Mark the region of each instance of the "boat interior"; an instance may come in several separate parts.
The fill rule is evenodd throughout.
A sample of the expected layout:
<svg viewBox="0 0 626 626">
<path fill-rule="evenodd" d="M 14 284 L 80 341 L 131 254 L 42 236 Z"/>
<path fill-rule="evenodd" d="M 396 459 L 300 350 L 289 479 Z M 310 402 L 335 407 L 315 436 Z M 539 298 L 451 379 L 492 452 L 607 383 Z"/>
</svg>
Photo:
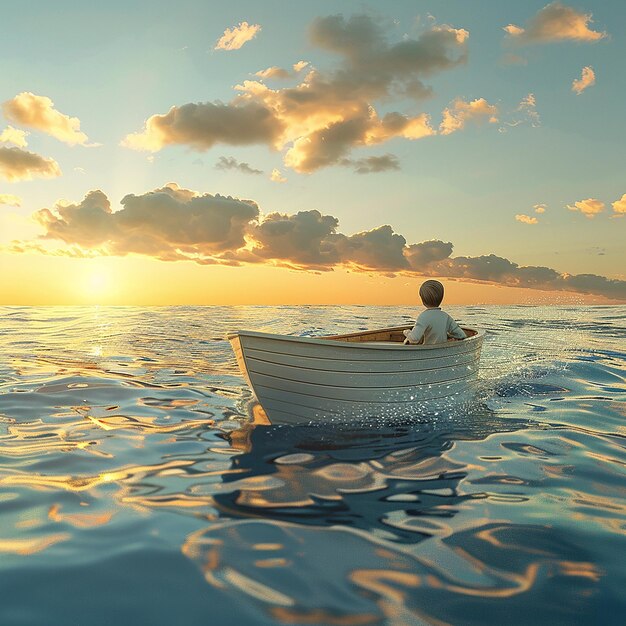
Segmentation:
<svg viewBox="0 0 626 626">
<path fill-rule="evenodd" d="M 397 343 L 401 344 L 405 341 L 404 330 L 412 329 L 412 325 L 404 326 L 381 329 L 323 337 L 325 339 L 346 342 L 356 342 Z M 477 331 L 465 328 L 463 329 L 467 337 L 471 337 L 477 334 Z M 448 341 L 457 341 L 459 340 L 450 338 Z"/>
</svg>

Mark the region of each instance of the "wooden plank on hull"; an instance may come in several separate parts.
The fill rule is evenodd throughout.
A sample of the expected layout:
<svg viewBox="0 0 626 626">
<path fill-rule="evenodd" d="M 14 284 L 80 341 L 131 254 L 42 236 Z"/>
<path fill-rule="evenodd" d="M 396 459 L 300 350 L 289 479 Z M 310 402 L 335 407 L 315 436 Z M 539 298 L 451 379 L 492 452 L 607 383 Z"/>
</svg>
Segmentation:
<svg viewBox="0 0 626 626">
<path fill-rule="evenodd" d="M 465 378 L 478 370 L 477 358 L 471 363 L 418 371 L 390 372 L 385 373 L 324 371 L 319 369 L 310 369 L 303 366 L 296 367 L 259 360 L 248 356 L 246 360 L 251 378 L 255 374 L 260 374 L 303 382 L 309 382 L 317 384 L 344 387 L 388 388 L 403 387 L 437 383 Z"/>
<path fill-rule="evenodd" d="M 388 402 L 421 400 L 453 394 L 467 386 L 469 377 L 452 381 L 426 385 L 410 386 L 399 388 L 368 388 L 340 387 L 288 380 L 251 372 L 250 376 L 253 386 L 260 400 L 261 400 L 259 388 L 270 388 L 292 394 L 323 398 L 327 400 L 341 400 L 351 402 Z"/>
<path fill-rule="evenodd" d="M 478 360 L 480 353 L 478 347 L 468 351 L 446 355 L 433 359 L 423 359 L 415 358 L 407 360 L 392 359 L 378 360 L 345 359 L 336 358 L 332 359 L 265 351 L 247 347 L 245 353 L 249 360 L 263 361 L 296 368 L 337 372 L 392 373 L 416 372 L 459 365 L 469 364 Z"/>
<path fill-rule="evenodd" d="M 424 399 L 407 402 L 350 402 L 291 394 L 267 388 L 259 387 L 260 401 L 264 407 L 269 418 L 274 423 L 276 417 L 272 411 L 279 410 L 283 416 L 291 414 L 298 417 L 313 420 L 322 420 L 326 419 L 338 422 L 354 419 L 375 418 L 391 418 L 423 415 L 440 410 L 445 407 L 449 407 L 465 399 L 471 394 L 467 387 L 455 394 L 434 398 Z"/>
</svg>

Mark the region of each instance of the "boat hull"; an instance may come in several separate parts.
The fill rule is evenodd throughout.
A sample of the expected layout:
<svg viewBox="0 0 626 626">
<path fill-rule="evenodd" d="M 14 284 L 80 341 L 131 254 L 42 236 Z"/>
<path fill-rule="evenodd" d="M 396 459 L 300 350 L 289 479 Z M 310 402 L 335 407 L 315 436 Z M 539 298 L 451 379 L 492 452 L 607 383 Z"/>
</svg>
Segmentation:
<svg viewBox="0 0 626 626">
<path fill-rule="evenodd" d="M 359 334 L 325 338 L 295 337 L 248 331 L 240 331 L 229 336 L 240 368 L 271 423 L 298 423 L 316 421 L 351 421 L 385 417 L 402 417 L 427 413 L 466 399 L 471 394 L 477 375 L 483 332 L 467 329 L 473 335 L 462 341 L 453 341 L 433 346 L 406 346 L 397 341 L 372 341 Z M 409 327 L 400 328 L 383 330 L 397 332 Z"/>
</svg>

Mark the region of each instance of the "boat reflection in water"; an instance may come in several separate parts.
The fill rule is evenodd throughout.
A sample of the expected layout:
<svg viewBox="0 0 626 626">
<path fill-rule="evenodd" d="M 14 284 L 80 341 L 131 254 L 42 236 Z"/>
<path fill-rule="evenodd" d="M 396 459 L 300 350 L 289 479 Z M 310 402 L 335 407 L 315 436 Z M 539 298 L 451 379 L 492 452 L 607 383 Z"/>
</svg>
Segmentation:
<svg viewBox="0 0 626 626">
<path fill-rule="evenodd" d="M 314 421 L 358 422 L 368 415 L 383 417 L 413 416 L 418 412 L 431 412 L 472 397 L 485 332 L 465 327 L 466 339 L 462 341 L 451 340 L 446 343 L 430 345 L 403 345 L 404 333 L 411 325 L 348 334 L 320 337 L 289 336 L 250 331 L 239 331 L 228 336 L 241 371 L 272 423 L 303 423 Z"/>
<path fill-rule="evenodd" d="M 552 589 L 571 596 L 573 617 L 576 599 L 590 593 L 599 575 L 591 564 L 570 558 L 575 551 L 549 527 L 518 524 L 489 515 L 487 494 L 474 486 L 468 477 L 478 466 L 453 460 L 455 446 L 486 440 L 491 435 L 530 428 L 529 421 L 499 417 L 483 408 L 459 421 L 448 420 L 386 424 L 378 428 L 340 427 L 327 424 L 288 427 L 249 423 L 225 436 L 232 445 L 231 471 L 223 474 L 223 484 L 211 497 L 222 521 L 189 535 L 182 551 L 200 566 L 208 583 L 240 602 L 242 593 L 272 621 L 301 624 L 392 624 L 497 622 L 503 613 L 528 615 L 528 606 L 536 602 L 546 610 L 544 579 L 549 576 Z M 257 403 L 251 410 L 258 423 L 267 419 Z"/>
</svg>

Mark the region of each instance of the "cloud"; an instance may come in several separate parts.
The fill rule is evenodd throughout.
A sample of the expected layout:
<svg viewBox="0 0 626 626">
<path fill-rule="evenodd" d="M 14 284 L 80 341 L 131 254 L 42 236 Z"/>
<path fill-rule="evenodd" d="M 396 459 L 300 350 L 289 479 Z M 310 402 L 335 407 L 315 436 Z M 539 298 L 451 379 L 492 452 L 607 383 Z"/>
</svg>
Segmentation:
<svg viewBox="0 0 626 626">
<path fill-rule="evenodd" d="M 349 118 L 330 123 L 325 127 L 295 140 L 292 147 L 285 153 L 284 164 L 298 172 L 309 173 L 323 167 L 335 164 L 345 164 L 348 155 L 354 147 L 360 147 L 374 145 L 384 142 L 394 137 L 402 137 L 408 139 L 417 139 L 436 134 L 430 125 L 429 115 L 423 114 L 411 118 L 396 112 L 386 114 L 381 120 L 374 111 L 369 107 L 356 112 Z"/>
<path fill-rule="evenodd" d="M 250 25 L 247 21 L 243 21 L 233 28 L 227 28 L 221 37 L 217 42 L 215 46 L 215 50 L 221 50 L 230 51 L 239 49 L 246 43 L 254 38 L 261 29 L 261 25 L 255 24 Z"/>
<path fill-rule="evenodd" d="M 167 114 L 152 116 L 146 121 L 144 131 L 127 136 L 122 145 L 136 149 L 157 151 L 168 145 L 186 145 L 198 150 L 205 150 L 218 143 L 233 145 L 263 144 L 283 152 L 285 166 L 306 174 L 320 168 L 342 163 L 354 148 L 376 145 L 397 137 L 414 140 L 435 134 L 426 114 L 406 115 L 395 110 L 379 116 L 376 101 L 384 101 L 387 105 L 395 99 L 421 99 L 432 92 L 423 81 L 435 74 L 466 62 L 468 31 L 447 26 L 432 26 L 417 38 L 390 43 L 381 24 L 365 14 L 347 18 L 339 15 L 315 19 L 308 32 L 313 45 L 335 55 L 337 63 L 334 69 L 322 71 L 310 67 L 307 62 L 301 61 L 292 65 L 295 73 L 307 70 L 298 84 L 273 90 L 260 81 L 247 80 L 235 87 L 237 93 L 229 103 L 206 102 L 172 107 Z M 285 77 L 287 70 L 271 67 L 257 73 L 263 77 Z"/>
<path fill-rule="evenodd" d="M 15 181 L 28 180 L 35 178 L 52 178 L 61 176 L 61 171 L 57 162 L 52 159 L 43 157 L 35 153 L 24 150 L 18 147 L 5 147 L 0 145 L 0 176 L 11 182 Z"/>
<path fill-rule="evenodd" d="M 272 182 L 283 183 L 287 181 L 287 178 L 283 176 L 279 169 L 275 168 L 271 171 L 270 179 Z"/>
<path fill-rule="evenodd" d="M 575 79 L 572 84 L 572 91 L 579 95 L 590 86 L 594 85 L 596 81 L 595 74 L 594 70 L 590 66 L 586 66 L 581 70 L 581 79 Z"/>
<path fill-rule="evenodd" d="M 286 79 L 290 77 L 291 73 L 283 68 L 273 66 L 256 72 L 255 75 L 261 78 L 268 79 Z"/>
<path fill-rule="evenodd" d="M 45 230 L 44 239 L 57 240 L 86 249 L 99 249 L 103 254 L 118 255 L 137 253 L 152 256 L 163 260 L 198 259 L 243 247 L 245 243 L 244 235 L 250 221 L 256 218 L 259 213 L 256 203 L 217 195 L 200 195 L 171 183 L 164 187 L 141 195 L 130 194 L 121 199 L 122 209 L 114 213 L 106 195 L 100 189 L 89 192 L 81 202 L 76 204 L 57 204 L 52 210 L 43 209 L 34 213 L 34 218 Z"/>
<path fill-rule="evenodd" d="M 626 215 L 626 193 L 621 198 L 612 203 L 612 205 L 614 212 L 614 217 Z"/>
<path fill-rule="evenodd" d="M 515 127 L 528 123 L 534 128 L 541 126 L 540 116 L 536 108 L 536 96 L 532 93 L 530 93 L 522 99 L 519 104 L 509 116 L 509 119 L 504 121 L 504 125 L 498 129 L 501 132 L 507 132 L 508 128 Z"/>
<path fill-rule="evenodd" d="M 227 157 L 221 156 L 215 166 L 216 169 L 227 170 L 237 170 L 245 174 L 251 174 L 256 175 L 263 174 L 263 171 L 258 169 L 252 168 L 247 162 L 239 162 L 233 157 Z"/>
<path fill-rule="evenodd" d="M 387 155 L 376 156 L 372 156 L 354 160 L 346 159 L 346 165 L 350 165 L 354 167 L 354 171 L 359 174 L 367 174 L 400 169 L 400 164 L 396 156 L 391 154 L 385 154 Z"/>
<path fill-rule="evenodd" d="M 452 257 L 453 243 L 436 240 L 410 244 L 388 224 L 350 235 L 339 232 L 339 219 L 315 210 L 300 211 L 294 214 L 272 213 L 262 216 L 256 202 L 217 195 L 201 194 L 170 183 L 164 187 L 139 195 L 127 195 L 121 200 L 122 208 L 114 212 L 106 195 L 100 190 L 90 191 L 80 203 L 60 202 L 51 209 L 40 209 L 33 216 L 45 231 L 39 241 L 17 242 L 8 250 L 17 253 L 36 252 L 59 255 L 80 256 L 140 254 L 167 261 L 187 260 L 202 264 L 238 265 L 267 263 L 300 270 L 329 271 L 341 267 L 387 275 L 427 276 L 484 281 L 508 286 L 587 293 L 626 301 L 626 281 L 589 274 L 569 275 L 543 266 L 521 266 L 505 258 L 494 255 Z M 63 242 L 64 247 L 54 250 L 48 249 L 53 241 Z"/>
<path fill-rule="evenodd" d="M 304 69 L 309 66 L 309 62 L 305 61 L 300 61 L 292 65 L 293 72 L 277 66 L 272 66 L 256 72 L 254 75 L 264 79 L 278 79 L 283 80 L 294 77 Z"/>
<path fill-rule="evenodd" d="M 431 264 L 448 258 L 452 254 L 453 246 L 451 242 L 445 242 L 438 240 L 431 240 L 407 246 L 404 253 L 409 265 L 413 270 L 422 271 Z"/>
<path fill-rule="evenodd" d="M 10 143 L 18 147 L 24 148 L 28 146 L 26 139 L 29 133 L 25 131 L 15 128 L 10 125 L 0 133 L 0 143 Z"/>
<path fill-rule="evenodd" d="M 516 216 L 515 214 L 515 219 L 519 222 L 530 225 L 534 225 L 538 223 L 538 219 L 535 217 L 530 216 L 523 214 L 517 214 Z"/>
<path fill-rule="evenodd" d="M 450 107 L 446 108 L 443 112 L 443 118 L 440 128 L 440 134 L 447 135 L 464 128 L 467 123 L 471 121 L 479 123 L 486 120 L 490 123 L 496 123 L 498 120 L 498 108 L 494 105 L 490 105 L 484 98 L 476 99 L 470 102 L 466 102 L 459 98 L 454 101 Z"/>
<path fill-rule="evenodd" d="M 311 41 L 319 47 L 343 57 L 343 64 L 336 72 L 328 77 L 331 87 L 341 90 L 348 88 L 360 90 L 365 97 L 374 98 L 393 93 L 412 96 L 423 97 L 431 93 L 431 89 L 422 83 L 422 79 L 437 72 L 454 67 L 465 62 L 467 58 L 467 41 L 470 33 L 463 29 L 456 29 L 446 25 L 432 27 L 424 32 L 416 39 L 408 38 L 396 43 L 389 43 L 380 24 L 368 15 L 354 15 L 347 19 L 340 15 L 316 18 L 309 29 Z"/>
<path fill-rule="evenodd" d="M 406 240 L 403 236 L 393 232 L 392 226 L 384 225 L 368 231 L 361 232 L 342 239 L 338 246 L 341 252 L 342 262 L 346 264 L 352 264 L 362 269 L 387 272 L 408 269 L 409 263 L 404 255 Z"/>
<path fill-rule="evenodd" d="M 340 261 L 340 256 L 333 236 L 338 225 L 338 219 L 329 215 L 322 215 L 318 210 L 309 210 L 290 215 L 278 213 L 270 213 L 259 223 L 254 224 L 248 232 L 254 244 L 251 253 L 250 259 L 273 260 L 296 267 L 314 269 L 329 269 Z"/>
<path fill-rule="evenodd" d="M 39 96 L 29 92 L 23 92 L 3 103 L 2 108 L 5 117 L 11 122 L 39 130 L 54 137 L 59 140 L 70 145 L 87 145 L 88 136 L 80 130 L 80 120 L 75 117 L 70 117 L 61 113 L 55 109 L 53 101 L 45 96 Z"/>
<path fill-rule="evenodd" d="M 154 115 L 147 120 L 144 132 L 128 135 L 122 144 L 128 147 L 141 150 L 157 151 L 167 145 L 177 144 L 188 145 L 198 150 L 207 150 L 217 143 L 230 145 L 273 144 L 277 141 L 283 130 L 283 126 L 270 109 L 256 102 L 245 102 L 235 106 L 219 103 L 190 103 L 179 107 L 173 106 L 166 115 Z"/>
<path fill-rule="evenodd" d="M 592 14 L 582 13 L 557 1 L 546 6 L 530 19 L 525 28 L 510 24 L 503 28 L 511 40 L 524 44 L 545 43 L 569 40 L 584 42 L 592 42 L 600 40 L 607 36 L 607 32 L 594 31 L 588 27 L 592 20 Z"/>
<path fill-rule="evenodd" d="M 531 126 L 536 127 L 540 126 L 541 122 L 540 117 L 536 109 L 536 96 L 530 92 L 520 103 L 516 111 L 524 114 L 531 125 Z"/>
<path fill-rule="evenodd" d="M 8 194 L 0 194 L 0 205 L 5 205 L 17 207 L 21 206 L 22 199 L 16 195 Z"/>
<path fill-rule="evenodd" d="M 579 211 L 588 218 L 591 219 L 596 215 L 604 211 L 605 205 L 602 201 L 588 197 L 588 199 L 575 202 L 574 205 L 567 205 L 567 208 L 571 211 Z"/>
<path fill-rule="evenodd" d="M 541 204 L 537 204 L 533 205 L 533 208 L 536 214 L 542 214 L 546 212 L 547 206 L 546 204 L 540 203 Z"/>
</svg>

